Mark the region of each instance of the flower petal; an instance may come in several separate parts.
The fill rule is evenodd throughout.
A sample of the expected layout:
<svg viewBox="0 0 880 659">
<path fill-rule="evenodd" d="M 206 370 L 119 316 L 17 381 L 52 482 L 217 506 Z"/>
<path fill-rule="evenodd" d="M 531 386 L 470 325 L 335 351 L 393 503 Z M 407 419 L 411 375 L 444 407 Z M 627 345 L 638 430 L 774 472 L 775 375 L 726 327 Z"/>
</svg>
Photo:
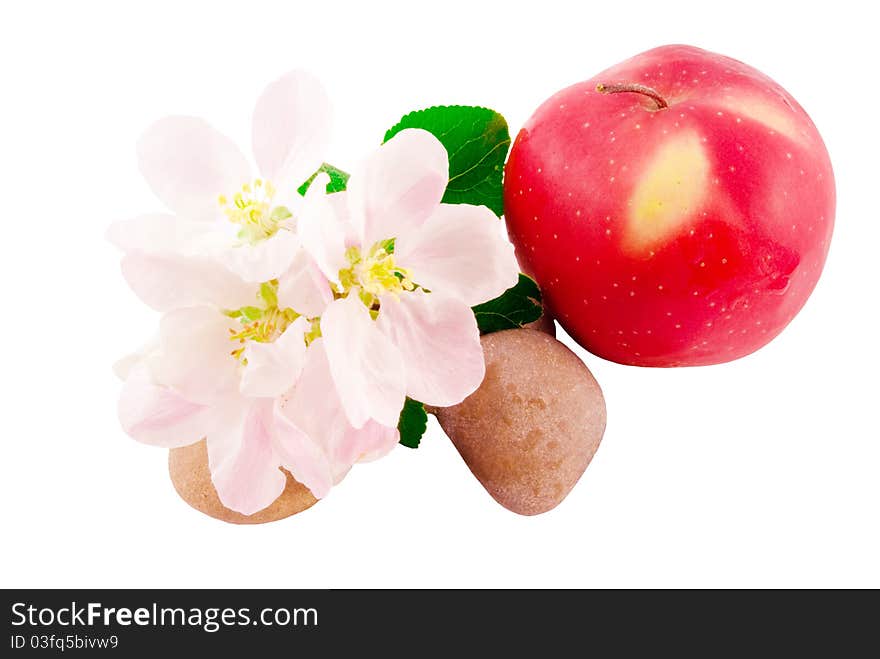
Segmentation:
<svg viewBox="0 0 880 659">
<path fill-rule="evenodd" d="M 329 460 L 322 447 L 292 422 L 288 416 L 277 411 L 276 405 L 275 426 L 275 449 L 281 463 L 293 476 L 297 481 L 309 489 L 316 498 L 320 499 L 328 494 L 334 483 L 334 472 Z"/>
<path fill-rule="evenodd" d="M 150 362 L 156 382 L 171 387 L 185 398 L 196 403 L 209 404 L 238 387 L 240 363 L 229 353 L 239 345 L 230 340 L 230 331 L 240 330 L 240 324 L 213 308 L 203 306 L 175 310 L 165 314 L 160 321 L 160 348 L 158 356 Z"/>
<path fill-rule="evenodd" d="M 109 228 L 106 234 L 107 239 L 118 248 L 126 252 L 139 251 L 150 254 L 192 254 L 205 236 L 214 229 L 210 223 L 189 221 L 170 214 L 149 214 L 115 222 Z"/>
<path fill-rule="evenodd" d="M 339 203 L 339 199 L 330 199 L 346 193 L 339 193 L 328 195 L 322 192 L 325 184 L 322 179 L 327 176 L 323 174 L 318 176 L 306 194 L 306 200 L 297 219 L 297 232 L 304 248 L 327 279 L 332 282 L 338 282 L 339 271 L 346 266 L 345 256 L 347 235 L 346 218 L 344 214 L 344 204 Z"/>
<path fill-rule="evenodd" d="M 382 457 L 392 450 L 399 442 L 400 436 L 397 428 L 385 426 L 373 420 L 369 420 L 362 429 L 348 428 L 336 449 L 334 458 L 337 464 L 350 465 L 359 462 L 368 462 Z"/>
<path fill-rule="evenodd" d="M 293 386 L 301 373 L 306 356 L 306 347 L 304 335 L 310 326 L 304 317 L 299 317 L 272 343 L 248 342 L 245 353 L 247 363 L 243 371 L 240 386 L 240 390 L 243 395 L 253 397 L 275 397 L 285 392 Z"/>
<path fill-rule="evenodd" d="M 279 451 L 283 464 L 297 480 L 308 487 L 317 498 L 324 497 L 335 482 L 339 469 L 333 462 L 334 447 L 338 445 L 349 426 L 341 407 L 330 372 L 323 340 L 318 338 L 309 347 L 302 374 L 292 390 L 282 398 L 276 409 L 279 425 L 288 424 L 300 431 L 303 435 L 279 433 Z M 341 467 L 347 469 L 350 463 Z"/>
<path fill-rule="evenodd" d="M 157 336 L 151 339 L 135 351 L 117 360 L 112 366 L 114 374 L 123 381 L 127 380 L 135 368 L 146 358 L 157 350 L 159 346 L 159 341 Z"/>
<path fill-rule="evenodd" d="M 375 459 L 391 450 L 399 442 L 399 434 L 396 428 L 389 428 L 369 419 L 362 429 L 354 429 L 347 421 L 331 375 L 323 338 L 311 343 L 303 372 L 297 384 L 276 408 L 277 413 L 302 435 L 293 434 L 293 442 L 285 441 L 279 453 L 285 457 L 283 463 L 300 483 L 306 484 L 317 498 L 324 497 L 331 487 L 342 480 L 355 462 Z"/>
<path fill-rule="evenodd" d="M 430 290 L 457 297 L 471 306 L 493 299 L 518 282 L 519 269 L 512 245 L 504 232 L 504 225 L 487 207 L 462 204 L 441 204 L 419 231 L 397 240 L 395 246 L 395 261 L 412 272 L 413 281 Z"/>
<path fill-rule="evenodd" d="M 148 128 L 138 142 L 137 151 L 141 172 L 157 196 L 174 212 L 188 220 L 211 220 L 220 216 L 219 196 L 233 194 L 250 178 L 250 167 L 239 149 L 227 138 L 201 119 L 183 116 L 171 116 L 158 121 Z"/>
<path fill-rule="evenodd" d="M 219 264 L 204 258 L 187 258 L 171 255 L 150 255 L 140 252 L 131 252 L 123 257 L 121 265 L 123 275 L 134 292 L 148 305 L 158 311 L 165 311 L 194 305 L 209 304 L 224 308 L 234 309 L 253 304 L 256 298 L 256 288 L 246 283 Z"/>
<path fill-rule="evenodd" d="M 290 308 L 309 318 L 319 317 L 333 298 L 329 283 L 304 248 L 299 248 L 288 270 L 279 279 L 277 294 L 279 308 Z"/>
<path fill-rule="evenodd" d="M 485 367 L 477 323 L 470 307 L 458 299 L 439 294 L 416 291 L 396 298 L 383 295 L 377 324 L 383 333 L 397 346 L 405 362 L 407 393 L 410 397 L 430 405 L 445 407 L 458 404 L 477 389 L 484 377 Z"/>
<path fill-rule="evenodd" d="M 367 248 L 377 241 L 400 237 L 421 226 L 441 201 L 448 182 L 448 159 L 445 147 L 430 133 L 420 129 L 406 129 L 396 135 L 372 154 L 358 171 L 349 180 L 347 189 L 352 207 L 352 216 L 357 225 L 359 237 Z"/>
<path fill-rule="evenodd" d="M 123 387 L 118 404 L 118 413 L 121 424 L 126 433 L 138 441 L 148 444 L 168 448 L 185 446 L 201 440 L 212 427 L 211 408 L 187 400 L 166 387 L 155 384 L 145 363 L 141 362 L 132 369 Z"/>
<path fill-rule="evenodd" d="M 388 338 L 380 331 L 370 316 L 369 312 L 355 294 L 329 304 L 321 319 L 321 327 L 332 377 L 350 423 L 356 428 L 362 428 L 371 417 L 386 426 L 396 426 L 405 398 L 405 369 L 401 354 Z"/>
<path fill-rule="evenodd" d="M 272 236 L 253 245 L 248 244 L 231 246 L 219 251 L 218 256 L 219 260 L 231 271 L 247 282 L 261 283 L 280 277 L 289 267 L 300 246 L 299 238 L 291 231 L 284 229 L 280 229 Z"/>
<path fill-rule="evenodd" d="M 208 462 L 214 486 L 223 505 L 245 515 L 253 514 L 267 507 L 280 496 L 286 485 L 286 477 L 280 469 L 278 456 L 274 452 L 273 432 L 274 428 L 273 401 L 269 399 L 258 399 L 247 402 L 242 398 L 224 405 L 224 423 L 219 423 L 207 437 Z"/>
<path fill-rule="evenodd" d="M 254 108 L 252 131 L 253 151 L 261 173 L 281 190 L 295 191 L 321 165 L 325 150 L 329 142 L 331 115 L 330 101 L 321 83 L 314 77 L 301 71 L 291 71 L 266 87 Z"/>
</svg>

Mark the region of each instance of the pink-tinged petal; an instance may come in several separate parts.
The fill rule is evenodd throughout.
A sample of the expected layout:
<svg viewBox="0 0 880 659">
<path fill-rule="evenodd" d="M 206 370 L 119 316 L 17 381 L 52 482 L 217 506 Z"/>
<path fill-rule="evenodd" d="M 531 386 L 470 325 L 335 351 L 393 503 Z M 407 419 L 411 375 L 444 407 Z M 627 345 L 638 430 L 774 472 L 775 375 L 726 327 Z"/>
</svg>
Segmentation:
<svg viewBox="0 0 880 659">
<path fill-rule="evenodd" d="M 293 476 L 297 481 L 307 487 L 316 498 L 320 499 L 328 494 L 334 483 L 332 466 L 323 448 L 291 421 L 288 416 L 276 411 L 275 420 L 275 449 L 281 463 Z"/>
<path fill-rule="evenodd" d="M 310 328 L 305 318 L 299 317 L 275 341 L 268 343 L 249 341 L 245 350 L 246 365 L 242 373 L 240 390 L 243 395 L 253 397 L 276 397 L 290 389 L 296 382 L 303 368 L 306 356 L 305 332 Z"/>
<path fill-rule="evenodd" d="M 154 337 L 136 350 L 116 361 L 112 366 L 114 374 L 123 381 L 127 380 L 134 368 L 143 362 L 147 357 L 158 349 L 159 345 L 159 341 L 158 337 Z"/>
<path fill-rule="evenodd" d="M 139 442 L 166 448 L 185 446 L 201 440 L 212 429 L 213 418 L 209 407 L 188 401 L 168 388 L 154 383 L 147 367 L 143 362 L 132 369 L 123 387 L 118 404 L 118 415 L 124 431 Z"/>
<path fill-rule="evenodd" d="M 318 498 L 324 496 L 331 486 L 341 481 L 356 461 L 364 461 L 377 458 L 387 453 L 399 440 L 397 429 L 383 426 L 372 420 L 367 421 L 362 429 L 354 429 L 348 422 L 337 394 L 330 370 L 323 339 L 317 339 L 310 345 L 306 365 L 298 382 L 277 407 L 278 414 L 300 432 L 299 441 L 311 440 L 303 444 L 295 444 L 296 454 L 291 454 L 289 448 L 278 452 L 290 455 L 283 463 L 299 481 L 307 485 Z"/>
<path fill-rule="evenodd" d="M 292 231 L 281 229 L 272 236 L 253 245 L 247 244 L 228 247 L 218 252 L 218 258 L 228 269 L 246 282 L 260 283 L 279 278 L 288 268 L 300 247 L 300 240 Z"/>
<path fill-rule="evenodd" d="M 360 237 L 356 228 L 353 223 L 350 208 L 349 195 L 345 192 L 341 192 L 324 195 L 324 199 L 334 212 L 337 219 L 338 227 L 344 234 L 345 247 L 360 246 Z"/>
<path fill-rule="evenodd" d="M 297 189 L 321 164 L 329 141 L 332 110 L 329 99 L 321 83 L 312 76 L 300 71 L 292 71 L 268 85 L 256 104 L 253 115 L 252 138 L 254 155 L 262 174 L 280 189 Z"/>
<path fill-rule="evenodd" d="M 404 362 L 399 351 L 379 329 L 357 296 L 353 295 L 331 303 L 321 317 L 321 328 L 332 377 L 350 423 L 357 428 L 362 428 L 371 417 L 386 426 L 396 426 L 405 398 L 406 387 Z"/>
<path fill-rule="evenodd" d="M 214 486 L 223 505 L 245 515 L 253 514 L 267 507 L 280 496 L 286 485 L 286 477 L 280 469 L 279 459 L 274 450 L 274 428 L 273 401 L 269 399 L 231 400 L 223 406 L 224 422 L 218 424 L 207 436 L 208 463 Z"/>
<path fill-rule="evenodd" d="M 347 265 L 345 257 L 346 245 L 346 217 L 339 212 L 343 205 L 331 201 L 330 197 L 335 195 L 327 195 L 319 190 L 323 189 L 323 178 L 327 175 L 320 175 L 310 187 L 304 204 L 297 219 L 297 232 L 304 248 L 327 279 L 332 282 L 338 282 L 339 271 Z"/>
<path fill-rule="evenodd" d="M 332 458 L 335 449 L 349 426 L 346 419 L 333 383 L 322 339 L 317 339 L 309 347 L 304 367 L 300 377 L 293 389 L 281 398 L 276 410 L 277 424 L 288 424 L 303 434 L 285 435 L 283 431 L 279 431 L 279 453 L 282 457 L 282 463 L 298 481 L 307 486 L 317 498 L 324 497 L 335 482 L 338 470 Z"/>
<path fill-rule="evenodd" d="M 113 363 L 112 368 L 115 375 L 121 380 L 125 381 L 129 376 L 136 365 L 143 360 L 143 355 L 136 353 L 131 353 L 119 359 Z"/>
<path fill-rule="evenodd" d="M 513 247 L 504 231 L 503 223 L 487 208 L 483 206 L 441 204 L 419 231 L 398 240 L 395 245 L 395 261 L 412 272 L 413 280 L 424 288 L 459 298 L 470 307 L 495 298 L 517 283 L 519 271 Z"/>
<path fill-rule="evenodd" d="M 448 182 L 448 159 L 446 149 L 431 133 L 418 129 L 406 129 L 396 135 L 371 155 L 363 165 L 350 179 L 347 187 L 354 221 L 358 223 L 358 233 L 363 245 L 369 247 L 375 242 L 405 235 L 421 226 L 440 203 Z"/>
<path fill-rule="evenodd" d="M 237 389 L 239 384 L 240 363 L 230 352 L 240 347 L 239 343 L 230 339 L 232 332 L 240 330 L 241 326 L 237 321 L 227 317 L 215 308 L 202 306 L 175 310 L 165 314 L 160 321 L 160 348 L 156 357 L 149 361 L 156 381 L 173 389 L 187 399 L 198 403 L 209 404 Z"/>
<path fill-rule="evenodd" d="M 380 329 L 396 346 L 402 355 L 406 370 L 407 394 L 412 398 L 430 405 L 445 407 L 457 404 L 477 389 L 484 377 L 485 367 L 477 323 L 469 306 L 458 299 L 441 294 L 416 291 L 401 296 L 397 299 L 392 296 L 383 296 L 377 322 Z"/>
<path fill-rule="evenodd" d="M 123 257 L 121 265 L 123 275 L 134 292 L 148 305 L 158 311 L 166 311 L 196 305 L 209 304 L 224 308 L 235 309 L 255 303 L 257 288 L 252 284 L 248 284 L 219 264 L 204 258 L 150 255 L 140 252 L 131 252 Z"/>
<path fill-rule="evenodd" d="M 334 485 L 341 483 L 351 470 L 352 465 L 350 465 L 339 463 L 334 464 Z"/>
<path fill-rule="evenodd" d="M 300 376 L 293 388 L 280 397 L 278 412 L 308 435 L 329 454 L 332 448 L 348 427 L 331 374 L 324 339 L 318 338 L 309 345 L 304 365 Z"/>
<path fill-rule="evenodd" d="M 239 149 L 227 138 L 201 119 L 183 116 L 173 116 L 159 120 L 147 129 L 140 139 L 137 147 L 140 169 L 153 191 L 172 211 L 186 219 L 202 221 L 216 219 L 222 215 L 218 200 L 220 195 L 233 195 L 250 177 L 250 167 Z"/>
<path fill-rule="evenodd" d="M 284 463 L 293 473 L 303 473 L 303 477 L 310 479 L 310 488 L 316 497 L 324 496 L 331 486 L 341 481 L 351 468 L 351 462 L 340 462 L 338 458 L 347 433 L 351 430 L 333 381 L 323 339 L 318 338 L 309 347 L 307 361 L 300 378 L 294 388 L 282 398 L 277 412 L 305 433 L 313 443 L 305 449 L 311 457 L 311 461 L 297 463 L 293 461 Z"/>
<path fill-rule="evenodd" d="M 279 279 L 277 294 L 279 307 L 283 309 L 290 308 L 300 314 L 310 318 L 319 317 L 329 303 L 333 301 L 333 295 L 328 281 L 306 251 L 302 248 L 297 251 L 288 270 Z"/>
<path fill-rule="evenodd" d="M 397 427 L 388 427 L 370 419 L 361 430 L 349 427 L 337 448 L 335 455 L 335 463 L 343 465 L 349 465 L 359 462 L 368 462 L 382 457 L 392 450 L 399 442 L 399 433 Z"/>
<path fill-rule="evenodd" d="M 125 252 L 138 251 L 150 254 L 188 254 L 196 250 L 207 234 L 214 229 L 210 223 L 188 221 L 170 214 L 150 214 L 116 222 L 111 225 L 106 234 L 107 239 L 117 247 Z"/>
</svg>

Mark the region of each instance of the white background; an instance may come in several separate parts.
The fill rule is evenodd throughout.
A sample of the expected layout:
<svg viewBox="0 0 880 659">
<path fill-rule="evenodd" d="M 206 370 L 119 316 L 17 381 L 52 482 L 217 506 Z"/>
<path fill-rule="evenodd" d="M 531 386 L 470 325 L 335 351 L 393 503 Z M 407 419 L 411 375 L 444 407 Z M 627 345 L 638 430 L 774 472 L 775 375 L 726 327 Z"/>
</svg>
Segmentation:
<svg viewBox="0 0 880 659">
<path fill-rule="evenodd" d="M 878 109 L 876 35 L 865 4 L 739 2 L 481 3 L 277 2 L 2 3 L 0 134 L 2 251 L 2 417 L 0 585 L 125 587 L 662 586 L 880 586 L 880 452 L 878 364 Z M 380 141 L 386 128 L 411 109 L 442 103 L 486 104 L 505 114 L 514 133 L 546 96 L 638 52 L 670 42 L 688 43 L 737 57 L 775 77 L 811 114 L 829 146 L 839 186 L 837 224 L 825 273 L 807 306 L 780 338 L 757 354 L 725 366 L 655 371 L 611 364 L 577 349 L 605 390 L 609 421 L 603 445 L 580 483 L 559 509 L 528 519 L 499 508 L 473 477 L 434 421 L 418 452 L 398 447 L 387 459 L 358 467 L 328 498 L 301 515 L 262 527 L 235 527 L 201 516 L 179 500 L 166 476 L 166 452 L 133 442 L 119 428 L 114 407 L 120 386 L 109 365 L 150 335 L 158 318 L 129 292 L 118 271 L 118 255 L 102 236 L 110 221 L 161 208 L 137 172 L 133 143 L 149 122 L 170 112 L 203 116 L 247 147 L 252 105 L 263 86 L 292 67 L 306 67 L 322 77 L 336 104 L 336 139 L 329 160 L 345 169 Z"/>
</svg>

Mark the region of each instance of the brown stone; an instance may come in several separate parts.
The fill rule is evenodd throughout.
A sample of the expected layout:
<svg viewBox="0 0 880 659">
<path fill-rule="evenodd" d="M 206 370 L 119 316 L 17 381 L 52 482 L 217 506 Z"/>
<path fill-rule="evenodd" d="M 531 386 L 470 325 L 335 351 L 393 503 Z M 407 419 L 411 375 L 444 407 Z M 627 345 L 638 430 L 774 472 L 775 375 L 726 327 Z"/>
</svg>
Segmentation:
<svg viewBox="0 0 880 659">
<path fill-rule="evenodd" d="M 317 501 L 308 489 L 297 481 L 287 472 L 287 484 L 280 497 L 268 507 L 251 515 L 244 515 L 225 507 L 221 502 L 212 483 L 208 466 L 206 442 L 203 440 L 189 446 L 169 450 L 169 471 L 174 488 L 184 501 L 197 510 L 216 519 L 235 524 L 260 524 L 280 520 L 310 508 Z"/>
<path fill-rule="evenodd" d="M 542 332 L 518 328 L 490 334 L 481 338 L 486 361 L 486 377 L 478 390 L 459 405 L 437 411 L 438 420 L 475 476 L 500 504 L 516 513 L 530 515 L 546 512 L 559 504 L 572 489 L 589 464 L 601 440 L 606 424 L 606 409 L 601 389 L 583 362 L 562 343 Z"/>
</svg>

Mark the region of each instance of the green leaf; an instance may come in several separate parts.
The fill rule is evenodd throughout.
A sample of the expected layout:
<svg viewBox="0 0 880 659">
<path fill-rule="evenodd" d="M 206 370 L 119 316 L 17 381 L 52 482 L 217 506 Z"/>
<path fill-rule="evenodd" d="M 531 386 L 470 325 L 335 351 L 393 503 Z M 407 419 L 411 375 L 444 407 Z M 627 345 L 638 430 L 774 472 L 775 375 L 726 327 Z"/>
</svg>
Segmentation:
<svg viewBox="0 0 880 659">
<path fill-rule="evenodd" d="M 263 310 L 257 307 L 251 306 L 247 306 L 239 309 L 240 317 L 247 322 L 252 322 L 261 319 L 263 315 Z"/>
<path fill-rule="evenodd" d="M 259 295 L 269 308 L 277 307 L 277 298 L 276 287 L 269 283 L 261 283 L 260 288 Z"/>
<path fill-rule="evenodd" d="M 400 444 L 410 448 L 418 448 L 421 439 L 426 430 L 427 424 L 427 413 L 423 403 L 407 398 L 399 418 L 398 428 L 400 435 Z"/>
<path fill-rule="evenodd" d="M 447 150 L 449 158 L 449 182 L 442 201 L 446 203 L 463 203 L 488 206 L 499 218 L 503 213 L 502 186 L 503 168 L 511 141 L 506 121 L 502 115 L 490 109 L 472 106 L 437 106 L 407 114 L 396 125 L 386 132 L 383 142 L 386 142 L 403 129 L 410 128 L 422 128 L 434 134 Z"/>
<path fill-rule="evenodd" d="M 520 274 L 518 283 L 497 298 L 473 307 L 474 312 L 481 334 L 486 334 L 508 329 L 519 328 L 540 318 L 543 312 L 540 290 L 536 282 L 525 274 Z"/>
<path fill-rule="evenodd" d="M 327 163 L 323 163 L 314 174 L 311 175 L 308 180 L 301 185 L 297 190 L 300 195 L 304 196 L 315 178 L 321 173 L 327 173 L 330 179 L 326 187 L 326 192 L 330 194 L 346 190 L 347 182 L 350 176 L 349 174 Z"/>
</svg>

